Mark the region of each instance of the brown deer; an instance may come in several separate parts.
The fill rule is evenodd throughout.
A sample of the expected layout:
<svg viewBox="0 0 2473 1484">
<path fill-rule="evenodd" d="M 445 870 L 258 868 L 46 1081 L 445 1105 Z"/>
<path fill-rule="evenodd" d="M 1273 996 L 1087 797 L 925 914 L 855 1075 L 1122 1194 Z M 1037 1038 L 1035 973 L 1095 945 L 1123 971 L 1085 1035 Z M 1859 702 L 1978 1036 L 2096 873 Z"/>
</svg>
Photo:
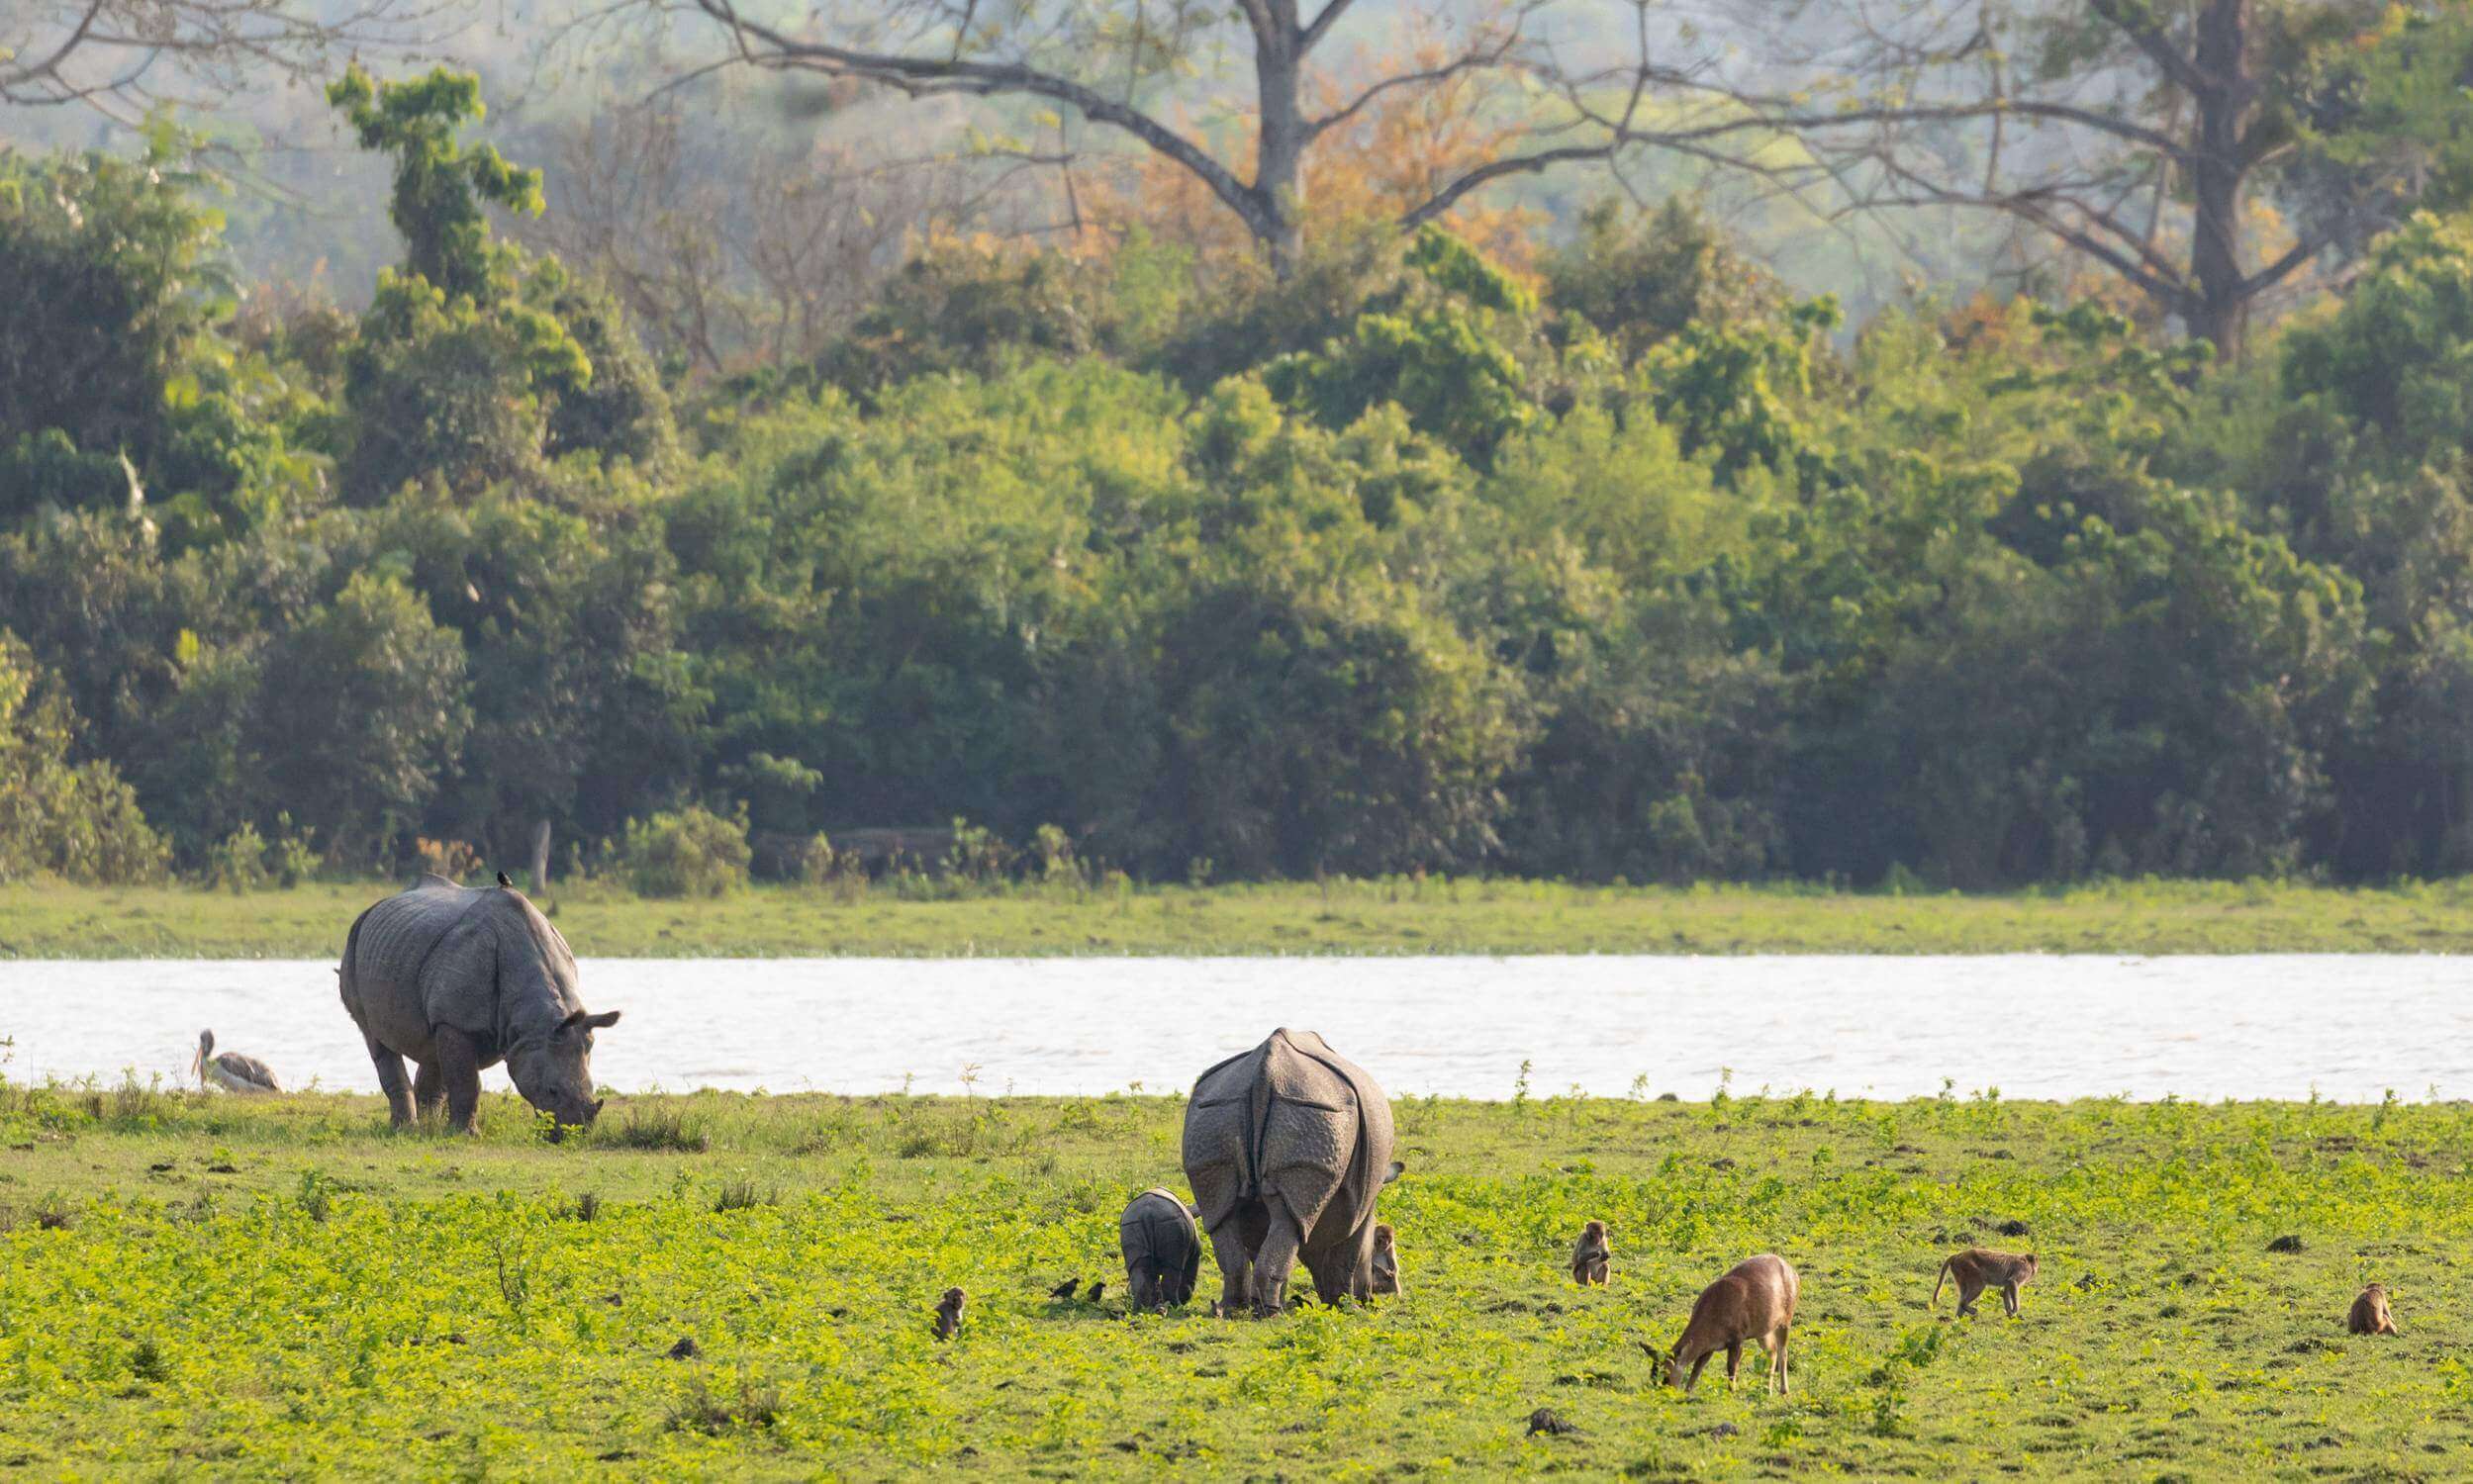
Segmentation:
<svg viewBox="0 0 2473 1484">
<path fill-rule="evenodd" d="M 1771 1376 L 1780 1395 L 1788 1392 L 1787 1342 L 1800 1287 L 1796 1272 L 1785 1260 L 1773 1254 L 1761 1254 L 1744 1260 L 1707 1287 L 1695 1301 L 1685 1332 L 1666 1355 L 1661 1356 L 1644 1341 L 1641 1346 L 1664 1364 L 1663 1383 L 1678 1385 L 1688 1394 L 1711 1355 L 1724 1349 L 1730 1390 L 1736 1379 L 1743 1345 L 1748 1342 L 1759 1345 L 1769 1355 Z"/>
</svg>

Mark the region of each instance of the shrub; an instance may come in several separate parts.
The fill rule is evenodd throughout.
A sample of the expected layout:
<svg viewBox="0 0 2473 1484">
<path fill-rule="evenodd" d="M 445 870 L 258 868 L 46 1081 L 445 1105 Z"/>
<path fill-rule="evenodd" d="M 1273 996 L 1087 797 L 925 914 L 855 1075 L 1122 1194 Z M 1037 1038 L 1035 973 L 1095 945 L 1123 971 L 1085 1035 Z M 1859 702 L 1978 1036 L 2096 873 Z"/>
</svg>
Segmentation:
<svg viewBox="0 0 2473 1484">
<path fill-rule="evenodd" d="M 478 852 L 466 842 L 459 840 L 432 840 L 425 837 L 415 839 L 415 853 L 423 871 L 459 881 L 480 871 L 481 861 Z"/>
<path fill-rule="evenodd" d="M 746 884 L 751 857 L 744 810 L 725 818 L 695 805 L 675 813 L 666 812 L 627 823 L 621 856 L 633 889 L 646 896 L 721 896 Z"/>
<path fill-rule="evenodd" d="M 0 630 L 0 882 L 48 872 L 87 884 L 116 884 L 159 880 L 164 874 L 169 852 L 139 809 L 135 793 L 110 762 L 71 763 L 71 744 L 81 728 L 78 716 L 51 674 L 37 667 L 30 649 L 6 630 Z"/>
<path fill-rule="evenodd" d="M 208 851 L 203 872 L 204 882 L 211 888 L 221 888 L 238 894 L 261 888 L 267 883 L 266 843 L 253 824 L 243 823 Z"/>
<path fill-rule="evenodd" d="M 307 826 L 295 827 L 290 814 L 284 811 L 278 815 L 276 836 L 266 850 L 271 862 L 269 869 L 276 884 L 287 889 L 297 886 L 315 872 L 319 859 L 313 844 L 315 829 Z"/>
</svg>

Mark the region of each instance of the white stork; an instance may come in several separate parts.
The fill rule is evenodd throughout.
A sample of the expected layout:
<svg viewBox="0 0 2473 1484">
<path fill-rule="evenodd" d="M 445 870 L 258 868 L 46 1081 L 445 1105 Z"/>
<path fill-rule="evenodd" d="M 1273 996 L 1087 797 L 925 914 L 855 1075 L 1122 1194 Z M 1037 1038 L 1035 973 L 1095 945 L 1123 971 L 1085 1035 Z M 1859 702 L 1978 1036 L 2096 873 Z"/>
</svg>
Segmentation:
<svg viewBox="0 0 2473 1484">
<path fill-rule="evenodd" d="M 236 1053 L 215 1054 L 215 1034 L 209 1029 L 200 1033 L 198 1051 L 192 1067 L 200 1075 L 202 1087 L 209 1082 L 236 1093 L 276 1093 L 282 1090 L 268 1067 L 255 1058 Z"/>
</svg>

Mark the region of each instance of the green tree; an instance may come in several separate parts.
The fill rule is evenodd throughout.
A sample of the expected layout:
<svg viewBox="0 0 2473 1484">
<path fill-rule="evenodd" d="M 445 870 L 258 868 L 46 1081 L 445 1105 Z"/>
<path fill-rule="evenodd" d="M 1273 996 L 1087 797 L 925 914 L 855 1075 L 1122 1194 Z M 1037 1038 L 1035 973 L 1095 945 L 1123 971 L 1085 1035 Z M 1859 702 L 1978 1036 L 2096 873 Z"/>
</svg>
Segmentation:
<svg viewBox="0 0 2473 1484">
<path fill-rule="evenodd" d="M 0 881 L 19 881 L 44 873 L 86 883 L 131 883 L 159 879 L 168 853 L 138 807 L 135 794 L 108 761 L 70 762 L 77 731 L 76 715 L 57 689 L 46 686 L 31 651 L 13 635 L 0 628 Z"/>
<path fill-rule="evenodd" d="M 1694 203 L 1677 197 L 1650 213 L 1627 213 L 1621 200 L 1608 197 L 1581 214 L 1575 237 L 1547 251 L 1539 264 L 1546 282 L 1545 301 L 1550 311 L 1576 317 L 1615 343 L 1624 365 L 1696 323 L 1717 325 L 1740 320 L 1772 318 L 1784 308 L 1784 295 L 1773 277 L 1736 252 L 1719 227 Z"/>
<path fill-rule="evenodd" d="M 354 575 L 331 603 L 319 607 L 273 643 L 266 660 L 268 675 L 281 677 L 281 684 L 260 687 L 251 746 L 295 817 L 318 831 L 333 858 L 361 865 L 386 859 L 414 824 L 455 757 L 471 719 L 463 691 L 465 663 L 462 646 L 400 581 L 365 572 Z"/>
<path fill-rule="evenodd" d="M 353 125 L 363 147 L 392 154 L 397 165 L 390 214 L 407 245 L 403 270 L 384 273 L 344 367 L 353 432 L 343 471 L 345 495 L 364 505 L 384 500 L 407 482 L 434 476 L 459 495 L 505 480 L 536 475 L 543 458 L 578 451 L 648 460 L 666 453 L 673 443 L 668 399 L 607 298 L 577 285 L 552 261 L 537 262 L 491 235 L 489 208 L 529 215 L 542 210 L 539 174 L 511 164 L 491 145 L 465 146 L 460 133 L 485 115 L 477 77 L 440 68 L 408 82 L 380 84 L 355 64 L 327 94 Z"/>
<path fill-rule="evenodd" d="M 372 512 L 354 534 L 347 556 L 359 568 L 401 572 L 434 617 L 463 640 L 473 716 L 452 781 L 428 808 L 440 831 L 487 847 L 495 860 L 532 863 L 537 882 L 557 841 L 615 837 L 629 818 L 692 782 L 698 700 L 680 685 L 686 661 L 674 649 L 675 569 L 657 521 L 632 517 L 640 492 L 602 489 L 598 478 L 566 481 L 576 510 L 496 488 L 460 504 L 415 489 Z"/>
<path fill-rule="evenodd" d="M 1393 289 L 1367 302 L 1348 329 L 1316 350 L 1284 356 L 1264 368 L 1264 382 L 1284 401 L 1308 411 L 1330 427 L 1347 427 L 1379 403 L 1396 403 L 1419 430 L 1443 441 L 1474 465 L 1485 463 L 1501 440 L 1540 417 L 1520 352 L 1534 332 L 1527 323 L 1535 308 L 1533 296 L 1449 232 L 1427 226 L 1410 238 L 1403 260 L 1406 271 Z"/>
<path fill-rule="evenodd" d="M 97 153 L 43 158 L 0 153 L 0 281 L 12 286 L 0 299 L 0 524 L 42 508 L 131 510 L 160 524 L 178 545 L 237 530 L 310 498 L 316 477 L 307 460 L 288 446 L 284 428 L 315 404 L 261 357 L 241 352 L 217 331 L 231 311 L 233 294 L 220 238 L 221 215 L 201 202 L 209 181 L 177 164 L 182 139 L 160 125 L 149 130 L 143 154 L 128 160 Z"/>
</svg>

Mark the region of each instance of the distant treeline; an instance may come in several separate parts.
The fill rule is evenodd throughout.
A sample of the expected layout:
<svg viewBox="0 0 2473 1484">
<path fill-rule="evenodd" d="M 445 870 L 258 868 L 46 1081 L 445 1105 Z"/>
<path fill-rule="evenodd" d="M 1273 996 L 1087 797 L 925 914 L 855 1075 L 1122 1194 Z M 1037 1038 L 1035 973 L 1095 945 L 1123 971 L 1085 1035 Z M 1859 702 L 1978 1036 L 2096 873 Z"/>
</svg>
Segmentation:
<svg viewBox="0 0 2473 1484">
<path fill-rule="evenodd" d="M 492 233 L 493 213 L 538 211 L 539 179 L 463 137 L 476 90 L 450 73 L 383 87 L 356 72 L 333 90 L 366 146 L 393 155 L 404 259 L 359 316 L 224 289 L 211 200 L 164 139 L 149 158 L 0 157 L 0 877 L 389 867 L 459 840 L 493 861 L 588 864 L 659 815 L 695 851 L 869 827 L 950 824 L 1151 878 L 1254 878 L 1445 870 L 1640 881 L 1908 875 L 1964 888 L 2114 874 L 2395 876 L 2473 868 L 2473 223 L 2425 213 L 2370 246 L 2340 298 L 2256 334 L 2236 367 L 2084 300 L 1918 301 L 1844 332 L 1833 303 L 1795 300 L 1689 208 L 1601 210 L 1513 274 L 1446 232 L 1325 231 L 1284 278 L 1145 241 L 1068 253 L 929 240 L 820 355 L 688 384 L 658 373 L 603 288 Z"/>
</svg>

